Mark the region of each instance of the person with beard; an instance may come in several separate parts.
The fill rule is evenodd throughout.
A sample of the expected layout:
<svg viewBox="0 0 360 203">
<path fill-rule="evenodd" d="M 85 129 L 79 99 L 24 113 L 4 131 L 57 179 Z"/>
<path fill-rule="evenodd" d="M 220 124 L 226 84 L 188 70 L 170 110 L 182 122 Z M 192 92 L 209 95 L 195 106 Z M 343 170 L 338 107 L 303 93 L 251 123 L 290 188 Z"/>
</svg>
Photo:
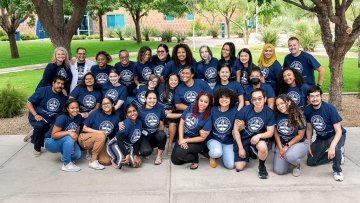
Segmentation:
<svg viewBox="0 0 360 203">
<path fill-rule="evenodd" d="M 305 107 L 304 112 L 307 124 L 306 133 L 309 143 L 307 165 L 310 166 L 316 166 L 327 163 L 332 161 L 333 176 L 336 181 L 342 181 L 345 179 L 340 165 L 344 163 L 344 147 L 346 136 L 346 131 L 341 124 L 342 119 L 334 106 L 326 102 L 322 101 L 322 91 L 320 87 L 316 86 L 312 86 L 307 90 L 307 95 L 310 105 Z M 312 142 L 313 130 L 316 132 L 316 140 Z"/>
<path fill-rule="evenodd" d="M 92 66 L 96 63 L 86 58 L 86 49 L 82 47 L 78 47 L 76 51 L 76 58 L 74 62 L 74 63 L 71 64 L 71 69 L 70 67 L 73 76 L 72 81 L 70 87 L 70 92 L 78 85 L 82 83 L 84 75 L 89 72 Z"/>
<path fill-rule="evenodd" d="M 266 104 L 272 109 L 274 109 L 275 98 L 275 94 L 272 88 L 269 84 L 263 83 L 261 83 L 261 80 L 263 77 L 261 70 L 259 67 L 254 67 L 250 69 L 249 74 L 249 80 L 251 84 L 245 88 L 245 105 L 250 105 L 251 101 L 251 93 L 254 89 L 259 88 L 264 90 L 267 97 L 267 99 Z"/>
</svg>

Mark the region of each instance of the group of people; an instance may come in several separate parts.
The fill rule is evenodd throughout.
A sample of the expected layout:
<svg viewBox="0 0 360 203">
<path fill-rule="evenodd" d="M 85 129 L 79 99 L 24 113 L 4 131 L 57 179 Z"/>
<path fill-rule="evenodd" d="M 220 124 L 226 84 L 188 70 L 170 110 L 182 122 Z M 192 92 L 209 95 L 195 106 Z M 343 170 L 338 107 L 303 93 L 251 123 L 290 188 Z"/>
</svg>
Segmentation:
<svg viewBox="0 0 360 203">
<path fill-rule="evenodd" d="M 123 166 L 140 167 L 144 158 L 147 159 L 157 147 L 154 165 L 162 164 L 164 151 L 171 157 L 171 162 L 176 165 L 190 163 L 190 169 L 197 169 L 199 165 L 199 153 L 209 157 L 209 166 L 215 168 L 221 158 L 225 168 L 243 171 L 250 159 L 259 159 L 258 176 L 263 179 L 269 177 L 265 164 L 269 151 L 273 148 L 274 153 L 273 170 L 276 174 L 285 174 L 291 171 L 296 178 L 301 172 L 300 160 L 307 155 L 307 165 L 314 166 L 332 161 L 334 179 L 341 182 L 344 178 L 340 164 L 344 162 L 344 145 L 347 131 L 341 126 L 341 118 L 334 106 L 322 100 L 322 85 L 324 77 L 324 69 L 312 55 L 299 49 L 299 40 L 292 36 L 288 41 L 290 53 L 286 56 L 282 67 L 277 59 L 274 45 L 265 44 L 256 66 L 253 61 L 251 51 L 245 47 L 235 54 L 235 45 L 231 42 L 226 42 L 222 47 L 220 59 L 215 58 L 208 46 L 201 46 L 199 52 L 201 60 L 197 62 L 187 44 L 178 44 L 173 47 L 171 57 L 168 46 L 164 43 L 158 46 L 154 55 L 149 47 L 144 46 L 139 49 L 136 62 L 129 61 L 129 52 L 125 49 L 119 51 L 119 61 L 114 66 L 110 65 L 112 58 L 106 51 L 100 51 L 95 55 L 96 63 L 86 59 L 86 49 L 81 47 L 76 50 L 76 61 L 71 61 L 67 52 L 62 46 L 55 49 L 52 62 L 47 65 L 42 78 L 34 94 L 28 99 L 29 121 L 32 126 L 31 141 L 34 145 L 34 156 L 41 156 L 41 147 L 45 147 L 49 152 L 61 153 L 62 171 L 77 171 L 81 169 L 73 162 L 81 157 L 82 151 L 86 150 L 90 168 L 101 170 L 108 164 L 120 170 Z M 318 78 L 315 83 L 314 71 L 318 71 Z M 314 129 L 316 133 L 316 140 L 312 139 Z"/>
</svg>

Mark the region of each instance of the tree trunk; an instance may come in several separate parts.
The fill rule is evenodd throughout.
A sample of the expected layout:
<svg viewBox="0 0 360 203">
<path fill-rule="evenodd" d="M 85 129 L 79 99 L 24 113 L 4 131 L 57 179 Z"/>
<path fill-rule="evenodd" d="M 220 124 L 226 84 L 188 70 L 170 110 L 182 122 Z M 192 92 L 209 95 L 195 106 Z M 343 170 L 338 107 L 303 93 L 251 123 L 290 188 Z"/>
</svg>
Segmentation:
<svg viewBox="0 0 360 203">
<path fill-rule="evenodd" d="M 329 57 L 329 64 L 331 75 L 330 85 L 329 90 L 329 102 L 332 103 L 340 112 L 342 109 L 342 95 L 341 95 L 343 84 L 343 66 L 344 54 L 341 54 L 337 55 L 337 53 L 335 57 Z"/>
<path fill-rule="evenodd" d="M 136 40 L 137 44 L 141 44 L 142 42 L 141 36 L 140 23 L 140 18 L 136 18 L 135 22 L 134 20 L 136 32 Z"/>
<path fill-rule="evenodd" d="M 230 38 L 230 22 L 228 18 L 226 16 L 225 20 L 227 29 L 227 38 Z"/>
<path fill-rule="evenodd" d="M 11 54 L 11 58 L 19 58 L 18 48 L 17 45 L 15 37 L 15 32 L 9 32 L 11 33 L 7 33 L 9 39 Z"/>
<path fill-rule="evenodd" d="M 52 43 L 53 43 L 54 47 L 59 47 L 59 46 L 63 47 L 67 50 L 68 50 L 69 55 L 70 59 L 72 55 L 71 50 L 71 48 L 72 34 L 71 37 L 68 37 L 63 35 L 57 34 L 57 36 L 53 36 L 50 38 Z"/>
<path fill-rule="evenodd" d="M 100 41 L 103 41 L 103 23 L 102 16 L 98 16 L 99 22 L 99 29 Z"/>
</svg>

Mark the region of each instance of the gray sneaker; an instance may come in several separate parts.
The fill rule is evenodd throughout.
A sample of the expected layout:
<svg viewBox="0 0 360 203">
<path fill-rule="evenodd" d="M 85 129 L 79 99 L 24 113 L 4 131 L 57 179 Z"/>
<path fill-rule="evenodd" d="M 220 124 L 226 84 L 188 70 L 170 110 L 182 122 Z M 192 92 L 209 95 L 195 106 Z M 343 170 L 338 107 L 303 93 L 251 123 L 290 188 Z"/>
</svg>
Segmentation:
<svg viewBox="0 0 360 203">
<path fill-rule="evenodd" d="M 66 165 L 63 164 L 62 168 L 60 168 L 64 171 L 69 172 L 77 172 L 81 170 L 80 167 L 76 166 L 73 162 L 70 162 Z"/>
<path fill-rule="evenodd" d="M 97 161 L 99 160 L 94 160 L 96 161 L 89 162 L 89 167 L 96 170 L 102 170 L 106 168 L 101 164 Z"/>
<path fill-rule="evenodd" d="M 333 176 L 335 180 L 340 182 L 344 180 L 344 176 L 342 172 L 333 172 Z"/>
<path fill-rule="evenodd" d="M 341 148 L 341 165 L 343 165 L 345 161 L 345 154 L 344 156 L 345 152 L 345 149 L 343 145 Z"/>
<path fill-rule="evenodd" d="M 292 175 L 295 177 L 299 177 L 301 174 L 301 170 L 300 163 L 299 165 L 293 168 Z"/>
</svg>

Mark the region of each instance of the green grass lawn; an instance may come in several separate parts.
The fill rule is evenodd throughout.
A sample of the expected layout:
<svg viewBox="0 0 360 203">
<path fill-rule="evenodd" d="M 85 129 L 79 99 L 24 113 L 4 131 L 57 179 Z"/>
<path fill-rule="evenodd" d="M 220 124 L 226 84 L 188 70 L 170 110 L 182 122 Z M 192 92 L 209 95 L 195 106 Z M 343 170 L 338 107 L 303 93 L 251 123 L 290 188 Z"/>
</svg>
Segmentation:
<svg viewBox="0 0 360 203">
<path fill-rule="evenodd" d="M 9 42 L 0 41 L 0 69 L 3 68 L 13 67 L 34 64 L 48 63 L 51 60 L 54 48 L 49 40 L 38 40 L 34 41 L 23 41 L 17 42 L 20 58 L 16 59 L 10 59 L 10 51 Z M 148 46 L 154 50 L 158 46 L 159 42 L 145 42 L 141 45 L 136 44 L 135 41 L 128 41 L 112 40 L 100 42 L 99 40 L 72 40 L 72 53 L 74 54 L 77 47 L 84 47 L 88 50 L 87 57 L 95 57 L 96 53 L 101 50 L 106 51 L 111 54 L 116 54 L 122 49 L 126 49 L 132 52 L 137 52 L 141 46 Z M 172 47 L 173 43 L 168 46 Z"/>
<path fill-rule="evenodd" d="M 40 80 L 42 76 L 43 70 L 33 70 L 31 71 L 27 71 L 5 74 L 0 75 L 0 88 L 6 88 L 6 85 L 9 83 L 25 93 L 28 97 L 33 93 L 35 88 Z M 343 92 L 358 92 L 357 84 L 360 79 L 360 70 L 357 66 L 357 59 L 353 59 L 347 58 L 344 62 L 344 83 Z M 134 43 L 130 42 L 123 43 L 121 47 L 113 48 L 113 45 L 120 41 L 115 41 L 109 44 L 106 41 L 104 44 L 97 42 L 93 44 L 92 40 L 87 42 L 86 46 L 89 50 L 90 55 L 96 53 L 100 44 L 103 49 L 108 51 L 113 50 L 115 54 L 120 49 L 125 48 L 129 50 L 138 51 L 136 50 L 140 47 Z M 323 91 L 328 92 L 329 85 L 330 71 L 328 67 L 328 57 L 321 57 L 315 56 L 326 70 L 325 77 L 325 81 L 323 85 Z M 257 60 L 260 54 L 260 50 L 256 48 L 252 49 L 253 54 L 253 60 L 255 64 L 257 64 Z M 214 56 L 220 58 L 220 48 L 213 48 L 212 51 Z M 277 53 L 278 59 L 282 65 L 286 53 Z M 200 59 L 199 54 L 196 50 L 193 54 L 197 61 Z M 73 42 L 73 46 L 85 46 L 85 45 L 76 44 L 82 42 L 80 41 Z M 150 43 L 150 47 L 154 48 L 158 45 L 158 41 L 157 43 Z M 112 63 L 113 64 L 119 60 L 115 58 Z M 132 55 L 131 60 L 136 60 L 134 55 L 133 57 Z M 52 49 L 50 45 L 50 53 Z M 36 52 L 35 47 L 33 52 Z M 48 60 L 43 62 L 48 63 Z M 174 45 L 170 45 L 171 48 Z M 39 50 L 38 53 L 42 53 Z"/>
</svg>

